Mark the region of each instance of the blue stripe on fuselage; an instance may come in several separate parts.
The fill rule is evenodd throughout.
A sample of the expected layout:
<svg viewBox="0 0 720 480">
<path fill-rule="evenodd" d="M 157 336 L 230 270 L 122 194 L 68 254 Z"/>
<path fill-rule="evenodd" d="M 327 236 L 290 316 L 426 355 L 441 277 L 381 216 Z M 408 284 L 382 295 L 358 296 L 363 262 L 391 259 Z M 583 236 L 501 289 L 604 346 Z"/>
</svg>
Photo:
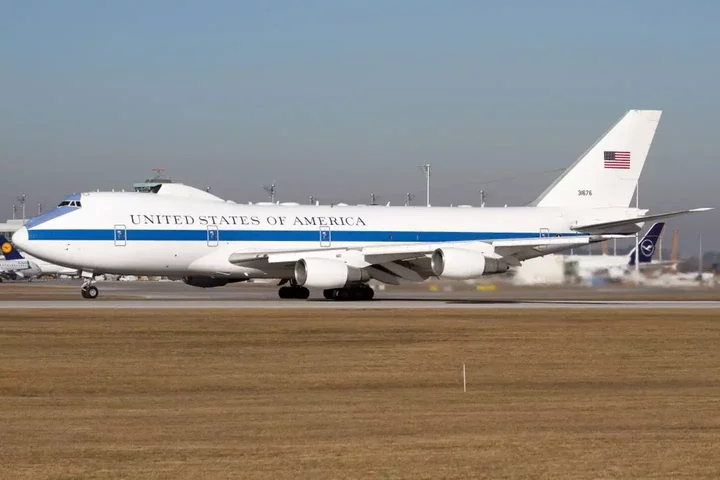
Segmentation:
<svg viewBox="0 0 720 480">
<path fill-rule="evenodd" d="M 439 242 L 485 240 L 539 238 L 539 232 L 442 232 L 384 231 L 331 231 L 331 242 Z M 309 242 L 320 241 L 320 230 L 219 230 L 218 240 L 222 242 L 246 241 L 267 242 Z M 69 229 L 65 230 L 29 229 L 29 240 L 82 241 L 113 241 L 115 237 L 114 229 Z M 194 230 L 126 229 L 126 241 L 208 241 L 208 230 Z M 581 236 L 581 233 L 562 233 L 563 237 Z M 552 232 L 548 237 L 557 237 Z"/>
</svg>

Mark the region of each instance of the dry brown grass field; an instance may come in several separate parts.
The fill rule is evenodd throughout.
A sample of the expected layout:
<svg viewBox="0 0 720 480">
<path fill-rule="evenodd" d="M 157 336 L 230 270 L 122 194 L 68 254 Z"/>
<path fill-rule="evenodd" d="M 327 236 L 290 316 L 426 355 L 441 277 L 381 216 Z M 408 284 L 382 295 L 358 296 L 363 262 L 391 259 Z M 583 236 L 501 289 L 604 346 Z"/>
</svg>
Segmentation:
<svg viewBox="0 0 720 480">
<path fill-rule="evenodd" d="M 270 479 L 413 478 L 720 478 L 720 311 L 576 310 L 368 310 L 64 311 L 2 312 L 0 325 L 0 478 L 106 478 L 265 478 Z M 468 392 L 462 393 L 462 362 L 467 364 Z"/>
</svg>

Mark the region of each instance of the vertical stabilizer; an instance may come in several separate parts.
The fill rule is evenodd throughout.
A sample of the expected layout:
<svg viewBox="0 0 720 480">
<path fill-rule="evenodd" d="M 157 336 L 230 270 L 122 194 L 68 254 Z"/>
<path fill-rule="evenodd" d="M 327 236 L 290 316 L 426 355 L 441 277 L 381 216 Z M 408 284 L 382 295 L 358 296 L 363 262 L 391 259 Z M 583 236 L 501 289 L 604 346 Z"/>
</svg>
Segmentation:
<svg viewBox="0 0 720 480">
<path fill-rule="evenodd" d="M 530 205 L 541 207 L 570 207 L 585 208 L 608 207 L 629 207 L 643 168 L 662 113 L 658 110 L 629 110 L 617 123 L 577 160 Z"/>
<path fill-rule="evenodd" d="M 8 240 L 4 235 L 0 234 L 0 247 L 3 255 L 6 260 L 19 260 L 24 258 L 14 247 Z"/>
<path fill-rule="evenodd" d="M 639 246 L 638 256 L 640 264 L 647 263 L 651 263 L 665 225 L 665 222 L 658 222 L 653 225 L 639 242 L 636 248 Z M 635 265 L 635 260 L 636 254 L 634 248 L 628 255 L 629 259 L 628 263 L 631 267 Z"/>
</svg>

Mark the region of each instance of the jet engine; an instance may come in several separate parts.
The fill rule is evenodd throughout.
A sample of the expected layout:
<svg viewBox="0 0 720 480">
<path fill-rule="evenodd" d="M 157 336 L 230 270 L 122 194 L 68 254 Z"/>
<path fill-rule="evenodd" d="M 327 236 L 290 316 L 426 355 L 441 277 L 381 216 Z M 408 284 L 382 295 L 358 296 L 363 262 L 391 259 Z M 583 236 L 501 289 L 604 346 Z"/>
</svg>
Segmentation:
<svg viewBox="0 0 720 480">
<path fill-rule="evenodd" d="M 236 279 L 215 278 L 208 276 L 189 276 L 181 278 L 183 282 L 188 285 L 201 288 L 208 288 L 221 287 L 231 283 L 237 282 L 242 280 Z"/>
<path fill-rule="evenodd" d="M 343 287 L 349 283 L 360 282 L 365 282 L 370 279 L 369 274 L 365 271 L 361 269 L 349 266 L 344 262 L 339 260 L 320 258 L 308 258 L 299 260 L 296 264 L 294 271 L 296 283 L 301 286 L 326 289 L 339 288 Z"/>
<path fill-rule="evenodd" d="M 469 250 L 453 248 L 439 248 L 432 253 L 431 260 L 431 266 L 434 275 L 443 278 L 459 280 L 464 280 L 476 278 L 486 275 L 502 273 L 506 272 L 510 268 L 507 264 L 497 259 L 491 258 L 486 256 L 481 253 Z"/>
</svg>

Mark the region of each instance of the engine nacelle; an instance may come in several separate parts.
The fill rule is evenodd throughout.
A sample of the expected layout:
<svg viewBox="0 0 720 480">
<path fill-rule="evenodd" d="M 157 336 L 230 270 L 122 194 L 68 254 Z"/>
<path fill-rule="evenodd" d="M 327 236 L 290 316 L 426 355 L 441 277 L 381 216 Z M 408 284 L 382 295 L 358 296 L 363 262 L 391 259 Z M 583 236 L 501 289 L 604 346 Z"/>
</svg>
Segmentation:
<svg viewBox="0 0 720 480">
<path fill-rule="evenodd" d="M 349 266 L 344 262 L 339 260 L 320 258 L 309 258 L 305 259 L 301 259 L 296 263 L 294 271 L 295 275 L 295 280 L 298 285 L 313 288 L 320 288 L 327 289 L 343 287 L 349 283 L 358 282 L 364 282 L 369 280 L 369 274 L 365 271 L 361 269 Z"/>
<path fill-rule="evenodd" d="M 189 276 L 182 278 L 183 282 L 188 285 L 201 288 L 211 288 L 224 286 L 231 282 L 229 279 L 225 279 L 215 278 L 207 276 Z"/>
<path fill-rule="evenodd" d="M 443 278 L 459 280 L 464 280 L 478 278 L 485 275 L 497 274 L 506 272 L 509 268 L 507 264 L 497 259 L 488 257 L 479 252 L 469 250 L 453 248 L 441 248 L 434 251 L 431 257 L 431 266 L 434 275 Z"/>
</svg>

